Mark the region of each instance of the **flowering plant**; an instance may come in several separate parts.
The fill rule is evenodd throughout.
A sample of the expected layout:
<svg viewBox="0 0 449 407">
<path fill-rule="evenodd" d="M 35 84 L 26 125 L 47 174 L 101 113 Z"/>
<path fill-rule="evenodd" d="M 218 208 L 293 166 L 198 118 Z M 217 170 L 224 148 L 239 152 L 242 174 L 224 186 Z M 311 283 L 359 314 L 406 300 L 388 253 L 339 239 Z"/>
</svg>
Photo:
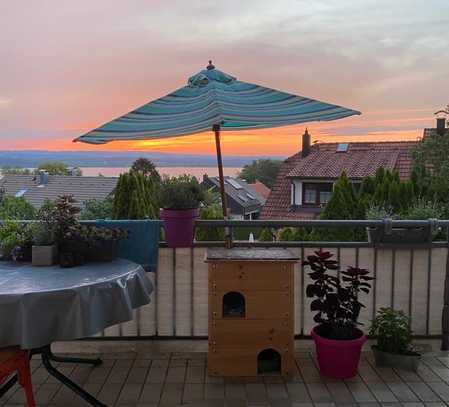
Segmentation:
<svg viewBox="0 0 449 407">
<path fill-rule="evenodd" d="M 329 339 L 355 339 L 359 333 L 355 326 L 360 325 L 358 319 L 361 309 L 364 305 L 359 300 L 360 292 L 368 294 L 371 287 L 369 281 L 374 279 L 368 275 L 368 270 L 356 267 L 349 267 L 345 270 L 339 270 L 339 265 L 337 261 L 332 259 L 333 253 L 320 250 L 309 256 L 303 264 L 310 267 L 311 271 L 309 275 L 313 282 L 306 287 L 306 295 L 310 298 L 316 298 L 310 303 L 311 311 L 315 311 L 314 321 L 319 324 L 317 333 Z"/>
</svg>

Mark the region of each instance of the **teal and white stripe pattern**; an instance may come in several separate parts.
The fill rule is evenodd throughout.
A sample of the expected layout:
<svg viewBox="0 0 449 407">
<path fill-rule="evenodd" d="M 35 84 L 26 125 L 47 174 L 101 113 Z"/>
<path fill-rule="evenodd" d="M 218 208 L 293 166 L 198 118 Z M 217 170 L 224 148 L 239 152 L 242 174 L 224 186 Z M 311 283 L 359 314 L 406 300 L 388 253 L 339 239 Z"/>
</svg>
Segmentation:
<svg viewBox="0 0 449 407">
<path fill-rule="evenodd" d="M 330 121 L 361 113 L 360 112 L 335 105 L 241 81 L 210 66 L 189 79 L 187 86 L 181 88 L 166 96 L 146 104 L 81 136 L 75 140 L 95 144 L 102 144 L 117 140 L 136 140 L 153 139 L 187 135 L 211 130 L 213 125 L 219 124 L 222 131 L 230 131 L 276 127 L 315 121 Z"/>
</svg>

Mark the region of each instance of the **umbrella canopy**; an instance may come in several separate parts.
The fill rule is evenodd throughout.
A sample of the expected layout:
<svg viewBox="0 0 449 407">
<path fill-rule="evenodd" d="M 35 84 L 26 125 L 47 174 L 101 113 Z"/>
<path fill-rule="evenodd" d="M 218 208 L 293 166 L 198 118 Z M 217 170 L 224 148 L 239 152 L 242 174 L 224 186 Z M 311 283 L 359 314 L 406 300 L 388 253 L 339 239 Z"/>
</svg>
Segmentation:
<svg viewBox="0 0 449 407">
<path fill-rule="evenodd" d="M 222 207 L 224 218 L 228 216 L 226 201 L 220 141 L 220 131 L 230 131 L 269 128 L 315 121 L 330 121 L 361 113 L 360 112 L 343 107 L 237 80 L 236 78 L 216 69 L 210 60 L 207 68 L 189 78 L 187 86 L 181 88 L 166 96 L 146 104 L 73 140 L 94 144 L 103 144 L 113 141 L 154 139 L 188 135 L 213 130 L 215 135 Z M 226 245 L 230 248 L 231 240 L 228 228 L 226 228 Z"/>
<path fill-rule="evenodd" d="M 188 135 L 211 130 L 214 125 L 219 125 L 222 131 L 232 131 L 276 127 L 307 122 L 334 120 L 361 113 L 360 112 L 339 106 L 241 81 L 217 69 L 210 63 L 206 69 L 189 78 L 187 86 L 181 88 L 166 96 L 146 104 L 73 140 L 94 144 L 102 144 L 118 140 L 132 140 L 153 139 Z"/>
</svg>

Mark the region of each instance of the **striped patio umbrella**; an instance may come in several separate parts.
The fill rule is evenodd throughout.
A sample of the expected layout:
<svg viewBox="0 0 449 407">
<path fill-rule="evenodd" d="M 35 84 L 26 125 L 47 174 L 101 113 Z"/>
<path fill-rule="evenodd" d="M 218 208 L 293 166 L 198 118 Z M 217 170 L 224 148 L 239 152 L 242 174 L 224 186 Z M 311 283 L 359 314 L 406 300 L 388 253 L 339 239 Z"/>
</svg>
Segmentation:
<svg viewBox="0 0 449 407">
<path fill-rule="evenodd" d="M 227 214 L 220 142 L 220 131 L 230 131 L 269 128 L 315 121 L 330 121 L 361 113 L 360 112 L 343 107 L 241 81 L 215 68 L 210 60 L 207 68 L 189 78 L 187 86 L 181 88 L 168 95 L 144 105 L 79 137 L 73 141 L 95 144 L 102 144 L 118 140 L 145 140 L 189 135 L 212 130 L 215 134 L 223 210 L 225 218 Z"/>
</svg>

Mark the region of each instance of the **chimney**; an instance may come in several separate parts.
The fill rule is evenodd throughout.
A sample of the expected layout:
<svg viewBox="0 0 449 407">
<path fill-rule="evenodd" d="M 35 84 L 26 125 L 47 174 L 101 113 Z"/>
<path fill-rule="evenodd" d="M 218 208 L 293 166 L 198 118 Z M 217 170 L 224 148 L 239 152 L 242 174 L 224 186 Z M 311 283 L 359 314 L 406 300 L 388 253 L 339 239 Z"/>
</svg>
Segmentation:
<svg viewBox="0 0 449 407">
<path fill-rule="evenodd" d="M 307 128 L 306 129 L 303 135 L 302 136 L 302 158 L 304 158 L 309 155 L 310 151 L 311 143 L 311 138 Z"/>
<path fill-rule="evenodd" d="M 436 127 L 436 131 L 438 135 L 443 136 L 445 135 L 446 129 L 446 120 L 443 116 L 443 118 L 437 118 L 436 120 L 437 122 Z"/>
<path fill-rule="evenodd" d="M 39 185 L 44 185 L 48 184 L 49 176 L 48 172 L 46 171 L 39 171 Z"/>
</svg>

